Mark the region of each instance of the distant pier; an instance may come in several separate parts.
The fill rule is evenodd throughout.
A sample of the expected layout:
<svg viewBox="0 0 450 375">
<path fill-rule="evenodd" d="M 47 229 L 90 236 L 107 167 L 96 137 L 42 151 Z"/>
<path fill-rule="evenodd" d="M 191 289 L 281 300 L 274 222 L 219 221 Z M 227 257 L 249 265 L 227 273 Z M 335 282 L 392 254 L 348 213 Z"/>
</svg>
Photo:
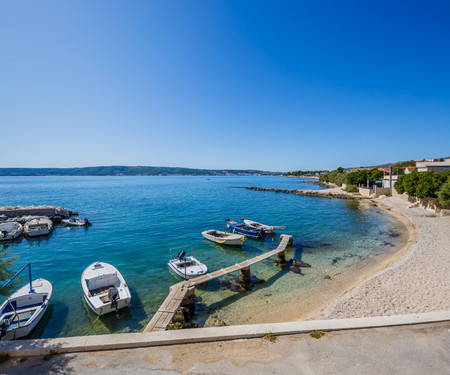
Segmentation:
<svg viewBox="0 0 450 375">
<path fill-rule="evenodd" d="M 325 198 L 351 199 L 366 199 L 368 198 L 358 194 L 349 193 L 344 191 L 337 192 L 335 189 L 313 190 L 308 189 L 302 190 L 293 190 L 279 189 L 269 188 L 253 187 L 249 187 L 243 186 L 242 188 L 249 190 L 261 191 L 270 192 L 280 193 L 293 194 L 301 196 L 305 196 Z"/>
<path fill-rule="evenodd" d="M 195 287 L 198 285 L 233 272 L 239 271 L 239 282 L 242 284 L 250 284 L 250 266 L 274 256 L 276 257 L 276 262 L 282 264 L 286 263 L 285 256 L 286 247 L 293 245 L 293 240 L 292 235 L 280 234 L 280 242 L 277 248 L 273 250 L 229 267 L 189 280 L 187 280 L 171 286 L 169 294 L 144 330 L 144 332 L 148 332 L 166 330 L 168 326 L 181 307 L 191 305 L 193 307 L 195 295 Z"/>
</svg>

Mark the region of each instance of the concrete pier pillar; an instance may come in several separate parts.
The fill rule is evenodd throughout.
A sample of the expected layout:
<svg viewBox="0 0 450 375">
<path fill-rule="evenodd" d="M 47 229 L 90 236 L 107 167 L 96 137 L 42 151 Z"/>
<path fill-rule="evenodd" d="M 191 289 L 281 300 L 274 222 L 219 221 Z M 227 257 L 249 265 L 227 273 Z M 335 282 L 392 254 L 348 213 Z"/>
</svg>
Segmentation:
<svg viewBox="0 0 450 375">
<path fill-rule="evenodd" d="M 190 287 L 185 295 L 181 304 L 182 306 L 187 305 L 194 305 L 195 301 L 195 285 L 194 287 Z"/>
<path fill-rule="evenodd" d="M 239 270 L 239 283 L 242 287 L 247 288 L 245 287 L 250 286 L 250 267 L 246 267 Z"/>
<path fill-rule="evenodd" d="M 275 259 L 276 263 L 281 264 L 285 264 L 286 262 L 285 255 L 285 251 L 283 251 L 275 255 Z"/>
</svg>

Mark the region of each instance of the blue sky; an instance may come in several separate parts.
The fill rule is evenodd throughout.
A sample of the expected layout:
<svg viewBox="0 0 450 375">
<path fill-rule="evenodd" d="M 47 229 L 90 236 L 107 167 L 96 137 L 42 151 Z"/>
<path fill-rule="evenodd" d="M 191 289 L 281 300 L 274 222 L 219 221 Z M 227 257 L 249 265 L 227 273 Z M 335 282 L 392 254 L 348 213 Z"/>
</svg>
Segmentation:
<svg viewBox="0 0 450 375">
<path fill-rule="evenodd" d="M 0 167 L 60 167 L 108 165 L 151 165 L 202 168 L 248 168 L 283 171 L 301 169 L 326 169 L 450 155 L 450 3 L 445 1 L 203 1 L 0 1 Z"/>
</svg>

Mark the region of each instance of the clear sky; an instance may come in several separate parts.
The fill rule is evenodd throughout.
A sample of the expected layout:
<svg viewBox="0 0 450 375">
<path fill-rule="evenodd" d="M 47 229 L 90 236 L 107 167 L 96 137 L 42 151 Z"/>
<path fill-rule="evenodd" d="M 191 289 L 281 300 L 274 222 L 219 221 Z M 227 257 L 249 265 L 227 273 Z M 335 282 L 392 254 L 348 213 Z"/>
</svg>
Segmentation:
<svg viewBox="0 0 450 375">
<path fill-rule="evenodd" d="M 217 0 L 189 1 L 0 1 L 0 167 L 75 167 L 105 165 L 136 165 L 275 170 L 330 169 L 428 157 L 450 156 L 450 1 L 221 1 Z"/>
</svg>

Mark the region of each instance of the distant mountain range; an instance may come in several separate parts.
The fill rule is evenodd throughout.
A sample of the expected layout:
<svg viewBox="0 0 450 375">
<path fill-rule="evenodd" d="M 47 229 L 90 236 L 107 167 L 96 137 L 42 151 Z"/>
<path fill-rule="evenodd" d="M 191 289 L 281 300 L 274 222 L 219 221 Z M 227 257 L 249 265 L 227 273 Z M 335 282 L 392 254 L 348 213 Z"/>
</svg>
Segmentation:
<svg viewBox="0 0 450 375">
<path fill-rule="evenodd" d="M 198 169 L 171 167 L 137 166 L 99 166 L 97 167 L 71 168 L 0 168 L 0 176 L 174 176 L 178 175 L 197 176 L 214 176 L 265 175 L 282 175 L 285 173 L 279 172 L 275 172 L 255 170 L 244 170 L 222 169 L 215 170 L 209 169 Z"/>
</svg>

